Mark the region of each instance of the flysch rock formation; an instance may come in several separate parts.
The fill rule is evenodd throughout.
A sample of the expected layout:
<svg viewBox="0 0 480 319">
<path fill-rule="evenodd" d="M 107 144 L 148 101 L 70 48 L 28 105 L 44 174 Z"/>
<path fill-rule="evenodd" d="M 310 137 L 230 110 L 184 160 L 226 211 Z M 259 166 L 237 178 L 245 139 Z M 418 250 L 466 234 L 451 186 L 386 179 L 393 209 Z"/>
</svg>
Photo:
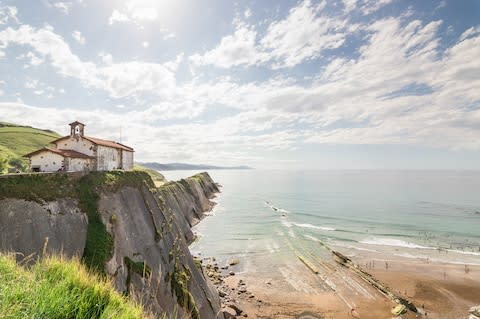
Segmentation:
<svg viewBox="0 0 480 319">
<path fill-rule="evenodd" d="M 195 239 L 190 228 L 204 218 L 204 213 L 212 208 L 213 204 L 210 200 L 219 189 L 207 173 L 202 173 L 180 181 L 167 183 L 156 189 L 147 174 L 123 172 L 121 178 L 130 178 L 129 173 L 146 180 L 142 183 L 122 183 L 117 187 L 97 187 L 98 198 L 96 210 L 106 230 L 112 236 L 113 244 L 109 257 L 104 263 L 105 273 L 111 277 L 117 290 L 127 294 L 143 304 L 148 311 L 159 315 L 164 313 L 183 318 L 221 318 L 219 294 L 194 260 L 187 246 Z M 1 183 L 5 181 L 0 178 L 0 250 L 18 253 L 19 260 L 25 256 L 41 256 L 42 252 L 55 253 L 60 252 L 69 257 L 83 255 L 87 240 L 89 223 L 87 213 L 83 211 L 75 192 L 75 183 L 83 177 L 74 175 L 65 178 L 68 183 L 60 194 L 66 193 L 66 197 L 51 198 L 43 199 L 38 196 L 27 196 L 21 192 L 17 194 L 6 186 L 2 188 Z M 34 177 L 37 184 L 39 177 Z"/>
</svg>

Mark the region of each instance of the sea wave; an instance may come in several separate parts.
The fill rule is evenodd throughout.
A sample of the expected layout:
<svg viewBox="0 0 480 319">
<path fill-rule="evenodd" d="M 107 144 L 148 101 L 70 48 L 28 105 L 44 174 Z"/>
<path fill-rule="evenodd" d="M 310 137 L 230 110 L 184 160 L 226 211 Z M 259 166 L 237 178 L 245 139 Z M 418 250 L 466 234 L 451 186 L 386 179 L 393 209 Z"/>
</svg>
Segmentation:
<svg viewBox="0 0 480 319">
<path fill-rule="evenodd" d="M 274 206 L 274 205 L 267 201 L 265 201 L 265 205 L 270 208 L 274 211 L 284 213 L 286 214 L 290 212 L 289 211 L 285 209 Z"/>
<path fill-rule="evenodd" d="M 281 224 L 286 227 L 289 228 L 291 228 L 293 224 L 287 220 L 285 219 L 281 219 Z"/>
<path fill-rule="evenodd" d="M 359 241 L 359 243 L 371 245 L 389 246 L 398 247 L 410 248 L 425 249 L 436 249 L 432 247 L 423 246 L 409 242 L 404 241 L 402 240 L 390 238 L 378 238 L 374 237 L 376 238 L 372 238 Z"/>
<path fill-rule="evenodd" d="M 306 223 L 294 223 L 294 225 L 298 227 L 305 228 L 315 229 L 327 231 L 334 231 L 337 229 L 333 228 L 324 226 L 318 226 Z"/>
<path fill-rule="evenodd" d="M 317 242 L 321 242 L 321 240 L 313 236 L 309 235 L 304 235 L 304 237 L 313 241 Z"/>
<path fill-rule="evenodd" d="M 468 255 L 480 256 L 480 252 L 466 251 L 450 249 L 447 250 L 447 251 L 461 254 Z"/>
<path fill-rule="evenodd" d="M 331 245 L 347 248 L 352 249 L 353 249 L 361 251 L 378 252 L 377 250 L 371 249 L 360 247 L 359 247 L 352 245 L 344 244 L 337 242 L 336 242 Z"/>
</svg>

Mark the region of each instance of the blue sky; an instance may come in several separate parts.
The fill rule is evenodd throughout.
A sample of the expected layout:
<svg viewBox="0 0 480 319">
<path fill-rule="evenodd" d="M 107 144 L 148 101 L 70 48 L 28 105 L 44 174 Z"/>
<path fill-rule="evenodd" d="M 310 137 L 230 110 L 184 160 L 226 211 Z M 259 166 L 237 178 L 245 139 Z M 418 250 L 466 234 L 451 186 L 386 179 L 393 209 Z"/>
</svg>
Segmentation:
<svg viewBox="0 0 480 319">
<path fill-rule="evenodd" d="M 72 0 L 13 1 L 0 0 L 0 120 L 51 129 L 67 135 L 69 122 L 79 120 L 87 124 L 86 134 L 116 140 L 134 146 L 137 161 L 210 163 L 220 165 L 246 164 L 261 168 L 281 168 L 480 169 L 480 1 L 448 1 L 352 0 L 326 1 L 227 1 L 219 0 L 191 1 L 114 0 L 106 1 Z"/>
</svg>

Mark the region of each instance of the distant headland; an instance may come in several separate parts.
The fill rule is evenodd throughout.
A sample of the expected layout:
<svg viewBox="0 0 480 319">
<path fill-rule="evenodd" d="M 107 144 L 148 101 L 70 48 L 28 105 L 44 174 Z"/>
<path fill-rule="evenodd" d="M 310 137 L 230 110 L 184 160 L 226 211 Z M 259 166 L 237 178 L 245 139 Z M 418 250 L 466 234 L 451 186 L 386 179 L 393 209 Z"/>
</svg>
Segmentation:
<svg viewBox="0 0 480 319">
<path fill-rule="evenodd" d="M 169 163 L 163 164 L 154 162 L 140 163 L 140 162 L 136 163 L 142 166 L 156 170 L 162 171 L 181 170 L 218 170 L 241 169 L 255 169 L 246 165 L 238 166 L 218 166 L 202 164 L 198 164 L 176 163 Z"/>
</svg>

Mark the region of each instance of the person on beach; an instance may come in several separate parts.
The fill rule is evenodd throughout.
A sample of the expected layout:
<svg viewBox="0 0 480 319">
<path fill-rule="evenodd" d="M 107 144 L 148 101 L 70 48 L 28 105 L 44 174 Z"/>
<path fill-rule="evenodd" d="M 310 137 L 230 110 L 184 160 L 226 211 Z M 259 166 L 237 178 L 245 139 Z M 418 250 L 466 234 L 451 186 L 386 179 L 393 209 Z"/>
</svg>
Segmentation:
<svg viewBox="0 0 480 319">
<path fill-rule="evenodd" d="M 359 319 L 360 317 L 359 313 L 354 309 L 356 308 L 352 308 L 350 312 L 350 314 L 353 318 L 357 318 Z"/>
</svg>

